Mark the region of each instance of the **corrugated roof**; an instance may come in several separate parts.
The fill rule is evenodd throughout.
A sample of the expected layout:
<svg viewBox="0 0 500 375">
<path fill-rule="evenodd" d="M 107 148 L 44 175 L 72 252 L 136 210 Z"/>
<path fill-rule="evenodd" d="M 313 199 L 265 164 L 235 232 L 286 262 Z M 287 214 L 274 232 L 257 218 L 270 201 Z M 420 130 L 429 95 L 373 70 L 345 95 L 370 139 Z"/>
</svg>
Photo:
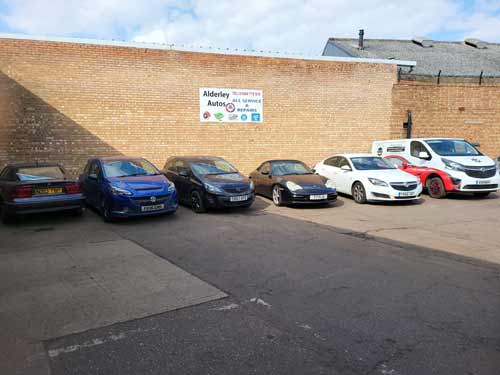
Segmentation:
<svg viewBox="0 0 500 375">
<path fill-rule="evenodd" d="M 485 76 L 500 77 L 500 43 L 485 43 L 485 48 L 476 48 L 461 42 L 432 41 L 432 47 L 424 47 L 410 40 L 368 39 L 364 39 L 364 49 L 358 49 L 358 39 L 344 38 L 330 38 L 327 42 L 323 54 L 325 56 L 348 56 L 360 58 L 369 58 L 403 60 L 412 60 L 418 63 L 411 73 L 415 75 L 431 75 L 436 76 L 441 69 L 443 76 L 457 76 L 462 77 L 479 76 L 482 70 Z"/>
</svg>

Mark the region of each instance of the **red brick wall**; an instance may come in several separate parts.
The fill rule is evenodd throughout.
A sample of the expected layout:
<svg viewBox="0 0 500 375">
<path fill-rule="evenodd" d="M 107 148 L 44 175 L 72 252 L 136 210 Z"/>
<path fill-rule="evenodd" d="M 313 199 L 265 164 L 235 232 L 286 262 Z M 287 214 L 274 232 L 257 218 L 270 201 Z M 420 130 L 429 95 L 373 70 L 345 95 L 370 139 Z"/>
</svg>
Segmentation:
<svg viewBox="0 0 500 375">
<path fill-rule="evenodd" d="M 402 124 L 406 119 L 408 110 L 412 111 L 414 137 L 451 137 L 464 138 L 472 142 L 477 142 L 481 144 L 480 150 L 492 157 L 500 156 L 500 83 L 483 85 L 462 83 L 447 83 L 439 85 L 432 83 L 402 81 L 394 86 L 393 93 L 393 109 L 391 138 L 400 138 L 405 136 L 406 132 L 402 128 Z"/>
<path fill-rule="evenodd" d="M 207 154 L 225 157 L 244 172 L 249 172 L 267 158 L 296 158 L 313 163 L 335 152 L 368 151 L 373 140 L 387 138 L 390 133 L 392 87 L 396 77 L 396 67 L 392 65 L 359 63 L 349 63 L 237 56 L 63 43 L 2 39 L 0 43 L 0 166 L 9 161 L 49 160 L 62 162 L 75 176 L 89 156 L 120 154 L 144 156 L 161 167 L 170 155 Z M 243 88 L 264 90 L 264 122 L 260 124 L 199 123 L 199 87 Z"/>
</svg>

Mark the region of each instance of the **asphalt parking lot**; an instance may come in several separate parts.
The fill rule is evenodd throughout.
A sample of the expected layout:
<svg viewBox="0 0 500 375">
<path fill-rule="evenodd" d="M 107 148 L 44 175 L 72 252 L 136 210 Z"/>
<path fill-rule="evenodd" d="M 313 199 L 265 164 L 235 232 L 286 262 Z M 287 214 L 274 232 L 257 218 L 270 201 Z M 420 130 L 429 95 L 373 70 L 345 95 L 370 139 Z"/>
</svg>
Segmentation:
<svg viewBox="0 0 500 375">
<path fill-rule="evenodd" d="M 420 204 L 377 205 L 359 206 L 344 197 L 330 207 L 298 209 L 272 206 L 270 201 L 259 198 L 251 209 L 195 214 L 183 207 L 173 216 L 104 224 L 91 210 L 82 217 L 56 215 L 37 217 L 0 227 L 0 312 L 1 348 L 0 374 L 329 374 L 498 374 L 500 359 L 500 285 L 498 214 L 500 199 L 494 196 L 486 200 L 455 198 L 440 201 L 427 198 Z"/>
</svg>

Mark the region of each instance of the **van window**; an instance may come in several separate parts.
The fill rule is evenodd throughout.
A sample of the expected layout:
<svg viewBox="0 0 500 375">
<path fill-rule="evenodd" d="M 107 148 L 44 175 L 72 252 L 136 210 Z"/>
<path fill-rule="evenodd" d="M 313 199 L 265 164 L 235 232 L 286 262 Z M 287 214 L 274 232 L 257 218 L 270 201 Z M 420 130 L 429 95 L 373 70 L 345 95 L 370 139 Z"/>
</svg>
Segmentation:
<svg viewBox="0 0 500 375">
<path fill-rule="evenodd" d="M 414 158 L 419 158 L 419 153 L 422 152 L 426 152 L 428 153 L 430 157 L 429 160 L 433 157 L 432 156 L 425 146 L 420 142 L 418 141 L 412 141 L 410 146 L 410 150 L 411 156 L 416 157 Z"/>
<path fill-rule="evenodd" d="M 469 143 L 463 140 L 445 139 L 440 139 L 436 140 L 426 140 L 426 142 L 432 149 L 436 153 L 441 156 L 477 156 L 482 155 L 476 148 Z"/>
</svg>

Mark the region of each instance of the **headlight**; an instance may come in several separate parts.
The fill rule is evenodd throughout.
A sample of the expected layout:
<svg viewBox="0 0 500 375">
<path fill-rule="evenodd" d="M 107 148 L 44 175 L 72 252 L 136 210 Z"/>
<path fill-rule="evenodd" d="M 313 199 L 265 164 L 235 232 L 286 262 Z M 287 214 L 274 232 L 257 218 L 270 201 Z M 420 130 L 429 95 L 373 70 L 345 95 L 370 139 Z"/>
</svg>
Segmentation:
<svg viewBox="0 0 500 375">
<path fill-rule="evenodd" d="M 368 178 L 368 179 L 373 185 L 386 187 L 389 185 L 386 182 L 379 179 L 373 178 Z"/>
<path fill-rule="evenodd" d="M 129 196 L 133 194 L 131 191 L 121 188 L 116 186 L 110 185 L 111 192 L 115 195 L 124 195 Z"/>
<path fill-rule="evenodd" d="M 285 184 L 287 188 L 291 191 L 295 191 L 303 189 L 302 188 L 301 186 L 291 181 L 287 181 Z"/>
<path fill-rule="evenodd" d="M 175 185 L 172 183 L 170 183 L 168 187 L 168 192 L 172 193 L 173 192 L 176 190 Z"/>
<path fill-rule="evenodd" d="M 223 190 L 219 187 L 212 184 L 206 183 L 204 185 L 207 191 L 211 193 L 223 193 Z"/>
<path fill-rule="evenodd" d="M 336 189 L 336 187 L 333 181 L 329 179 L 328 179 L 325 184 L 326 187 L 332 189 Z"/>
<path fill-rule="evenodd" d="M 446 168 L 457 171 L 464 171 L 465 169 L 465 167 L 461 164 L 448 159 L 442 158 L 443 163 L 445 164 Z"/>
<path fill-rule="evenodd" d="M 255 186 L 254 187 L 254 182 L 251 180 L 249 184 L 250 190 L 254 190 Z"/>
</svg>

